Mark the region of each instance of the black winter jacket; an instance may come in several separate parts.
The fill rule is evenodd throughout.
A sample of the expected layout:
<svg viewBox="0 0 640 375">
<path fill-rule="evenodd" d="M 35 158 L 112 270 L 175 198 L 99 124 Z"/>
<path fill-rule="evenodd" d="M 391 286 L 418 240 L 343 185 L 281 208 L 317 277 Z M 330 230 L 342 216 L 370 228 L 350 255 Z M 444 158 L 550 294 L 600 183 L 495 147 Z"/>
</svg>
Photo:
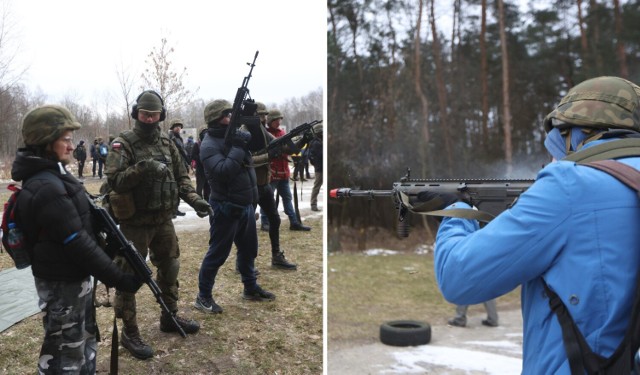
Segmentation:
<svg viewBox="0 0 640 375">
<path fill-rule="evenodd" d="M 33 275 L 43 279 L 55 281 L 80 281 L 91 274 L 110 287 L 114 285 L 122 278 L 123 273 L 97 244 L 92 223 L 90 208 L 83 185 L 59 163 L 52 160 L 34 156 L 30 151 L 20 149 L 17 154 L 11 171 L 13 180 L 22 182 L 23 189 L 18 198 L 18 221 L 27 238 L 34 239 L 35 243 L 31 257 Z"/>
<path fill-rule="evenodd" d="M 200 147 L 200 157 L 204 167 L 205 175 L 211 189 L 210 199 L 220 201 L 229 201 L 235 204 L 241 205 L 258 204 L 258 194 L 255 171 L 252 164 L 252 159 L 249 151 L 237 146 L 232 146 L 229 151 L 225 152 L 224 136 L 226 131 L 226 127 L 215 125 L 207 131 Z"/>
</svg>

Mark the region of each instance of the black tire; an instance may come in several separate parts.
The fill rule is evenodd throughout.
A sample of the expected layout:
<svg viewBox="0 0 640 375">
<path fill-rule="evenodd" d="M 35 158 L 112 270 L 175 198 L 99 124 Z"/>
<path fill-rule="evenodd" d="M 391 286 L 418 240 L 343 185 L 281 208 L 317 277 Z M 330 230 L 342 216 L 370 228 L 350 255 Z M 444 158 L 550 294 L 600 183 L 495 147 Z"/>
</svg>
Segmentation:
<svg viewBox="0 0 640 375">
<path fill-rule="evenodd" d="M 424 345 L 429 343 L 431 339 L 431 328 L 429 324 L 425 322 L 409 320 L 398 320 L 396 321 L 390 321 L 385 323 L 380 326 L 380 339 L 383 344 L 394 346 L 411 346 Z"/>
</svg>

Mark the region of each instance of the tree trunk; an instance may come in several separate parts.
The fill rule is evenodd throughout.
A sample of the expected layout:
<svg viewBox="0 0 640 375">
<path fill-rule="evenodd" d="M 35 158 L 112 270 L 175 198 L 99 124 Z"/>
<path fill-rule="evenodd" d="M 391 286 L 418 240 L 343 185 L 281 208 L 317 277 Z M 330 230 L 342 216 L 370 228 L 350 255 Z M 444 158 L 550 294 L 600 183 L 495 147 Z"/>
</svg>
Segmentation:
<svg viewBox="0 0 640 375">
<path fill-rule="evenodd" d="M 503 101 L 503 121 L 504 143 L 505 160 L 507 168 L 506 171 L 508 176 L 512 174 L 513 167 L 512 154 L 511 116 L 509 92 L 509 64 L 507 42 L 505 27 L 504 12 L 503 0 L 498 0 L 499 16 L 499 24 L 501 45 L 502 63 L 502 75 L 503 87 L 502 91 Z"/>
<path fill-rule="evenodd" d="M 582 0 L 577 0 L 578 22 L 580 33 L 580 40 L 582 59 L 584 66 L 587 72 L 589 67 L 588 48 L 588 44 L 586 31 L 584 26 L 585 22 L 582 12 Z"/>
<path fill-rule="evenodd" d="M 448 105 L 446 85 L 445 86 L 444 77 L 445 73 L 442 65 L 442 54 L 435 21 L 434 4 L 434 0 L 430 0 L 430 21 L 432 33 L 435 68 L 435 74 L 439 107 L 440 111 L 440 126 L 442 127 L 447 161 L 447 170 L 450 176 L 452 173 L 453 159 L 451 142 L 450 129 L 448 121 Z"/>
<path fill-rule="evenodd" d="M 616 41 L 616 53 L 619 64 L 620 72 L 620 77 L 627 79 L 629 75 L 626 59 L 625 48 L 624 42 L 622 41 L 623 29 L 622 17 L 620 7 L 619 0 L 613 0 L 614 4 L 614 17 Z"/>
<path fill-rule="evenodd" d="M 482 0 L 482 14 L 480 38 L 481 64 L 481 72 L 482 114 L 482 121 L 481 125 L 482 129 L 482 146 L 486 153 L 489 148 L 488 123 L 489 101 L 488 78 L 487 47 L 486 48 L 487 10 L 487 5 L 486 0 Z"/>
<path fill-rule="evenodd" d="M 423 169 L 421 175 L 426 176 L 428 172 L 432 172 L 434 167 L 432 159 L 429 154 L 430 146 L 429 113 L 429 106 L 428 99 L 422 88 L 421 65 L 421 60 L 420 55 L 421 47 L 420 36 L 423 5 L 423 0 L 419 1 L 418 15 L 414 40 L 414 86 L 416 94 L 420 101 L 421 118 L 423 122 L 422 131 L 423 146 L 419 147 L 421 160 L 427 160 L 428 171 L 424 169 L 426 163 L 421 163 Z"/>
<path fill-rule="evenodd" d="M 590 38 L 591 46 L 591 54 L 594 58 L 595 67 L 596 71 L 592 76 L 599 76 L 603 74 L 603 61 L 601 55 L 599 51 L 600 45 L 600 24 L 597 18 L 599 11 L 600 6 L 596 0 L 590 0 L 590 7 L 589 12 L 590 14 L 591 24 L 588 26 L 592 33 L 592 38 Z"/>
<path fill-rule="evenodd" d="M 340 66 L 341 62 L 337 53 L 335 57 L 336 59 L 335 66 L 333 74 L 334 74 L 334 83 L 331 88 L 331 92 L 329 96 L 329 103 L 328 108 L 332 110 L 336 110 L 337 99 L 339 92 L 339 88 L 338 79 L 340 70 Z M 330 1 L 328 8 L 332 27 L 333 35 L 335 46 L 339 46 L 337 39 L 337 30 L 335 18 L 333 11 L 332 3 Z"/>
</svg>

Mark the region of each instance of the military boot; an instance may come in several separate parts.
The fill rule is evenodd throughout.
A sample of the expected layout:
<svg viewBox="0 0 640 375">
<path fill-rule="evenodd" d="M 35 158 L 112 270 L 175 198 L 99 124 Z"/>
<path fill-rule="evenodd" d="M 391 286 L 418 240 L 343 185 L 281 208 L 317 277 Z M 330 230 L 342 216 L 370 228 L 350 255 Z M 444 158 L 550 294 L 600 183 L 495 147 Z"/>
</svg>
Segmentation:
<svg viewBox="0 0 640 375">
<path fill-rule="evenodd" d="M 174 314 L 175 319 L 185 333 L 190 334 L 197 333 L 200 327 L 199 323 L 193 320 L 188 320 L 179 316 L 176 314 Z M 163 311 L 160 320 L 160 330 L 163 332 L 179 332 L 173 321 L 170 315 Z"/>
<path fill-rule="evenodd" d="M 143 341 L 137 329 L 135 331 L 127 333 L 123 328 L 121 335 L 120 341 L 123 347 L 127 349 L 133 356 L 139 359 L 145 360 L 152 357 L 154 353 L 152 348 Z"/>
<path fill-rule="evenodd" d="M 295 270 L 297 269 L 297 265 L 288 261 L 285 257 L 283 252 L 279 250 L 279 252 L 272 254 L 272 267 L 287 270 Z"/>
</svg>

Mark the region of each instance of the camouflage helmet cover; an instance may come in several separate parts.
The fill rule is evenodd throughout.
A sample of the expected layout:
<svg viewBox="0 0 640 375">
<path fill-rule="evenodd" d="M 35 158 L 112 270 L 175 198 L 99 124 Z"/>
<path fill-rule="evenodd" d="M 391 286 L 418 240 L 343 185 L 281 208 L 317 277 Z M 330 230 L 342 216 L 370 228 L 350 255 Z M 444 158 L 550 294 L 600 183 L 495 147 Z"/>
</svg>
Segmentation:
<svg viewBox="0 0 640 375">
<path fill-rule="evenodd" d="M 48 144 L 54 141 L 61 136 L 64 131 L 80 129 L 81 125 L 67 108 L 56 105 L 45 105 L 33 109 L 26 114 L 23 120 L 22 129 L 22 134 L 25 145 L 35 146 Z"/>
<path fill-rule="evenodd" d="M 561 101 L 554 111 L 548 114 L 544 121 L 545 132 L 549 132 L 554 127 L 573 126 L 579 126 L 605 129 L 614 128 L 640 131 L 640 87 L 627 80 L 617 77 L 604 76 L 585 81 L 573 87 Z"/>
<path fill-rule="evenodd" d="M 222 99 L 217 99 L 207 104 L 204 110 L 204 119 L 207 124 L 209 124 L 219 119 L 223 116 L 223 112 L 227 110 L 232 110 L 232 106 L 230 102 L 226 100 Z"/>
<path fill-rule="evenodd" d="M 280 111 L 278 110 L 272 110 L 269 112 L 269 116 L 268 121 L 269 123 L 278 119 L 283 119 L 284 117 Z"/>
<path fill-rule="evenodd" d="M 177 126 L 179 126 L 182 130 L 184 127 L 184 125 L 182 120 L 180 119 L 175 119 L 171 121 L 170 125 L 170 129 L 172 130 Z"/>
<path fill-rule="evenodd" d="M 261 102 L 256 102 L 257 108 L 257 114 L 262 116 L 263 115 L 268 115 L 269 113 L 269 112 L 266 108 L 265 104 Z"/>
</svg>

